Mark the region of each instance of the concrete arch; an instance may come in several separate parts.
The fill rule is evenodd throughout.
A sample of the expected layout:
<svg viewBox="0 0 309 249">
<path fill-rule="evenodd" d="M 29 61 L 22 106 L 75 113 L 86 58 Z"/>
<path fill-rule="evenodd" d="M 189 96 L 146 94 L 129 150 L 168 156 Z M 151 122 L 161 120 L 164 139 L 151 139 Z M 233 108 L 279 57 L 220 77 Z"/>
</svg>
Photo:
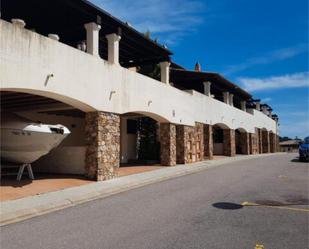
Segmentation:
<svg viewBox="0 0 309 249">
<path fill-rule="evenodd" d="M 4 91 L 20 93 L 24 93 L 36 95 L 56 100 L 68 105 L 69 105 L 84 112 L 90 112 L 95 111 L 97 110 L 93 107 L 83 102 L 68 96 L 63 95 L 48 91 L 45 91 L 27 88 L 0 88 L 0 91 Z"/>
<path fill-rule="evenodd" d="M 236 128 L 235 131 L 237 130 L 241 133 L 248 133 L 248 131 L 244 128 L 238 127 L 240 128 Z"/>
<path fill-rule="evenodd" d="M 164 117 L 158 114 L 152 112 L 142 111 L 132 111 L 128 112 L 122 114 L 135 113 L 140 114 L 151 118 L 160 123 L 167 123 L 171 122 L 171 121 Z"/>
<path fill-rule="evenodd" d="M 213 124 L 213 126 L 216 126 L 222 129 L 231 129 L 229 126 L 223 123 L 215 123 L 217 124 Z"/>
</svg>

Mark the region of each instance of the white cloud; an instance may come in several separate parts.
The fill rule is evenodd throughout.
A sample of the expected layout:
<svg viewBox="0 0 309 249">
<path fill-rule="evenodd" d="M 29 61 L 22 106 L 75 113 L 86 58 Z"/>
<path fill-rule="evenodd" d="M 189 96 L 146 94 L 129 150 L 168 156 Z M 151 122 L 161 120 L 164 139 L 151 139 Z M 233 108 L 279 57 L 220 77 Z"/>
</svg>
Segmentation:
<svg viewBox="0 0 309 249">
<path fill-rule="evenodd" d="M 226 75 L 242 71 L 255 66 L 259 65 L 263 65 L 270 64 L 275 62 L 284 60 L 295 57 L 296 56 L 305 52 L 308 51 L 308 44 L 298 44 L 298 45 L 286 48 L 280 49 L 264 54 L 263 56 L 250 58 L 242 63 L 230 66 L 228 66 L 226 71 L 225 72 Z"/>
<path fill-rule="evenodd" d="M 286 136 L 294 138 L 295 137 L 303 138 L 309 135 L 309 122 L 308 119 L 304 120 L 296 122 L 295 121 L 291 123 L 284 123 L 284 121 L 282 121 L 282 123 L 279 128 L 281 137 L 282 136 Z M 281 123 L 280 120 L 279 123 Z"/>
<path fill-rule="evenodd" d="M 187 34 L 189 34 L 195 31 L 197 25 L 202 23 L 204 20 L 201 14 L 205 11 L 205 4 L 200 0 L 136 0 L 135 1 L 129 0 L 116 1 L 114 0 L 90 0 L 113 15 L 132 24 L 135 28 L 141 32 L 146 32 L 148 29 L 152 34 L 152 38 L 159 38 L 159 42 L 167 43 L 167 45 L 173 44 Z"/>
<path fill-rule="evenodd" d="M 309 72 L 301 72 L 297 73 L 280 76 L 276 76 L 265 78 L 254 78 L 242 77 L 238 78 L 238 81 L 246 90 L 251 91 L 262 91 L 275 89 L 292 88 L 309 87 Z"/>
<path fill-rule="evenodd" d="M 269 102 L 273 99 L 269 97 L 265 97 L 267 98 L 264 98 L 260 101 L 264 103 Z"/>
</svg>

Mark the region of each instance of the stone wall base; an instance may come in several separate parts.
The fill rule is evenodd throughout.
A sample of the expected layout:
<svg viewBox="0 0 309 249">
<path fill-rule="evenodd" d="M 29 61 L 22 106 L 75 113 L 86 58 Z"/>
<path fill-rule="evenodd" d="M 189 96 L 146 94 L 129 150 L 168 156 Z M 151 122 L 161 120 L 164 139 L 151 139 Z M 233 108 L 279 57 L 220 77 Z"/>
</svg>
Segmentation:
<svg viewBox="0 0 309 249">
<path fill-rule="evenodd" d="M 204 158 L 204 139 L 203 124 L 199 123 L 196 123 L 195 127 L 185 126 L 181 125 L 177 125 L 176 129 L 177 137 L 177 142 L 176 151 L 177 157 L 177 163 L 180 164 L 194 163 L 195 162 L 202 161 Z"/>
<path fill-rule="evenodd" d="M 229 156 L 235 156 L 236 154 L 235 136 L 235 130 L 229 129 L 224 129 L 223 132 L 223 149 L 224 155 Z"/>
<path fill-rule="evenodd" d="M 240 135 L 240 145 L 242 154 L 249 155 L 250 153 L 250 146 L 249 139 L 250 141 L 249 134 L 250 133 L 245 132 L 241 132 Z"/>
<path fill-rule="evenodd" d="M 213 129 L 212 125 L 210 125 L 204 124 L 204 155 L 204 159 L 207 159 L 212 160 L 213 158 Z"/>
<path fill-rule="evenodd" d="M 85 168 L 87 178 L 96 179 L 97 181 L 101 181 L 111 179 L 117 176 L 117 168 L 119 167 L 120 149 L 120 116 L 116 114 L 109 113 L 103 112 L 92 112 L 86 113 L 85 124 L 86 145 Z"/>
<path fill-rule="evenodd" d="M 276 151 L 276 136 L 275 134 L 271 132 L 272 133 L 269 133 L 270 149 L 270 153 L 275 153 Z"/>
<path fill-rule="evenodd" d="M 269 133 L 268 131 L 264 131 L 263 129 L 262 134 L 262 153 L 270 153 L 270 140 Z"/>
<path fill-rule="evenodd" d="M 164 166 L 175 166 L 176 164 L 176 125 L 169 123 L 161 123 L 160 126 L 160 153 L 161 165 Z"/>
<path fill-rule="evenodd" d="M 258 138 L 256 133 L 250 133 L 249 136 L 250 150 L 250 154 L 254 155 L 257 154 L 258 154 Z"/>
</svg>

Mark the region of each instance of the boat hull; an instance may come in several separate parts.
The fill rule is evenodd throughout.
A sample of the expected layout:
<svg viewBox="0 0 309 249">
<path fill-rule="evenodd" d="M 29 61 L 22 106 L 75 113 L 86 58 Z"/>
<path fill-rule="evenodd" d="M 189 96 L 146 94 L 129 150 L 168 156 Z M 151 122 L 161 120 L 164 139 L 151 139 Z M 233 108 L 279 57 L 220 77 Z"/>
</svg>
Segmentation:
<svg viewBox="0 0 309 249">
<path fill-rule="evenodd" d="M 35 123 L 12 114 L 9 115 L 5 114 L 1 121 L 1 160 L 7 162 L 22 164 L 27 163 L 31 163 L 43 156 L 49 153 L 49 151 L 58 146 L 62 141 L 70 132 L 67 128 L 61 125 L 51 125 L 39 123 Z"/>
<path fill-rule="evenodd" d="M 2 160 L 15 163 L 31 163 L 35 161 L 44 155 L 46 155 L 51 150 L 59 145 L 66 135 L 60 134 L 56 134 L 40 132 L 32 131 L 27 131 L 12 129 L 1 129 L 1 156 Z"/>
</svg>

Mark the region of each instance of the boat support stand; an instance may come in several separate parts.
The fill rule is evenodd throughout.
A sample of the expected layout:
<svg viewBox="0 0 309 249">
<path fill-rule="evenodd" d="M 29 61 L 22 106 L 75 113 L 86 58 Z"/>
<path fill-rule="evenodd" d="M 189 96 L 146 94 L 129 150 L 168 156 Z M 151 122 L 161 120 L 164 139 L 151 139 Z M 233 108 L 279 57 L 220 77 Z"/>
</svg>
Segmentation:
<svg viewBox="0 0 309 249">
<path fill-rule="evenodd" d="M 31 164 L 27 163 L 28 164 L 24 164 L 19 167 L 18 175 L 17 176 L 17 180 L 20 181 L 24 171 L 25 167 L 27 167 L 28 174 L 30 179 L 33 180 L 34 180 L 34 177 L 32 169 Z"/>
</svg>

